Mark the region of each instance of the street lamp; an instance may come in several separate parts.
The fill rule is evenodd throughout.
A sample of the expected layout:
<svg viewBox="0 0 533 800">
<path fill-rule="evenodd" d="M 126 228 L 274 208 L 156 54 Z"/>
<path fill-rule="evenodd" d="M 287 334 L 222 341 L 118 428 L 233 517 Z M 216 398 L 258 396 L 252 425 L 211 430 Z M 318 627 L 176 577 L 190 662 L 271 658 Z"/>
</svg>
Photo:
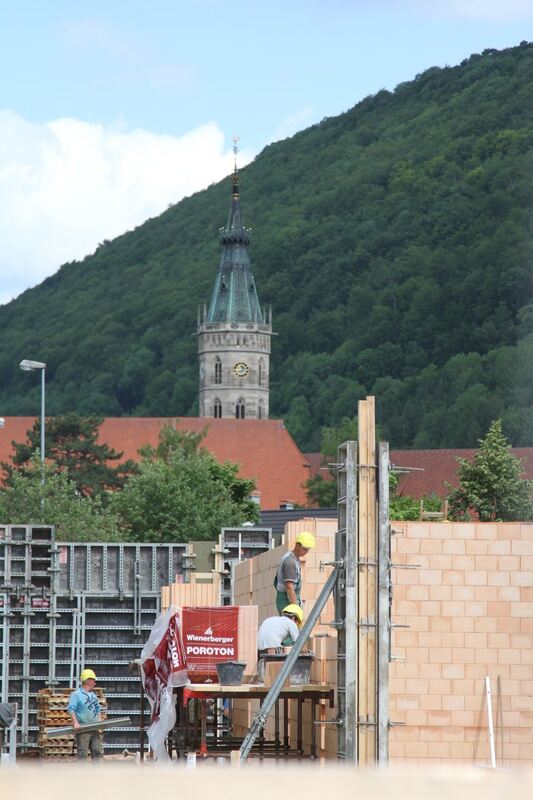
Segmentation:
<svg viewBox="0 0 533 800">
<path fill-rule="evenodd" d="M 46 363 L 32 360 L 24 359 L 18 364 L 23 371 L 30 371 L 41 370 L 41 443 L 40 447 L 41 465 L 41 483 L 44 484 L 45 480 L 44 464 L 45 462 L 45 377 Z M 41 500 L 41 507 L 44 508 L 44 494 Z"/>
</svg>

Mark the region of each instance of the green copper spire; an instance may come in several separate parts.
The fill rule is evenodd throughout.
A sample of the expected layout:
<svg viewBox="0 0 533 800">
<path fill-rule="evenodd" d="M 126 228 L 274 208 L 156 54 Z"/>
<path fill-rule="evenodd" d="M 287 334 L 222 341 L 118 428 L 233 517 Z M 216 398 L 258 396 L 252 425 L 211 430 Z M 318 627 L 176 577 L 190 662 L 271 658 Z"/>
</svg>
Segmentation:
<svg viewBox="0 0 533 800">
<path fill-rule="evenodd" d="M 262 323 L 264 322 L 251 269 L 247 248 L 250 242 L 250 230 L 244 227 L 241 217 L 239 187 L 239 177 L 236 160 L 237 146 L 234 138 L 235 165 L 232 180 L 232 193 L 231 206 L 226 227 L 221 229 L 220 240 L 223 249 L 218 272 L 207 316 L 206 322 Z"/>
</svg>

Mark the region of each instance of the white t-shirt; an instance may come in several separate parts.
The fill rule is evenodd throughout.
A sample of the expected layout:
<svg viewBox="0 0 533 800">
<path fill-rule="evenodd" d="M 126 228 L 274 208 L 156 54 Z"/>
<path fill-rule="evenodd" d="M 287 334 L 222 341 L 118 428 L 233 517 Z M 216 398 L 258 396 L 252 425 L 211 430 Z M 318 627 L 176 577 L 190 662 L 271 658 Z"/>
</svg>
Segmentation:
<svg viewBox="0 0 533 800">
<path fill-rule="evenodd" d="M 257 646 L 258 650 L 280 647 L 283 641 L 289 637 L 295 642 L 299 634 L 299 630 L 295 622 L 291 619 L 285 616 L 275 616 L 265 619 L 258 630 L 257 641 Z"/>
</svg>

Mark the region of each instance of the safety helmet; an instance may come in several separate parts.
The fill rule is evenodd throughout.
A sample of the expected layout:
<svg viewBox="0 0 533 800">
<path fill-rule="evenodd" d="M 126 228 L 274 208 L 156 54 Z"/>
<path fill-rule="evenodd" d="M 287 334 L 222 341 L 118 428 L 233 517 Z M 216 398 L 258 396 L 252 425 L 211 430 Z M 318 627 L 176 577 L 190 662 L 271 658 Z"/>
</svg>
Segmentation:
<svg viewBox="0 0 533 800">
<path fill-rule="evenodd" d="M 95 673 L 92 669 L 88 668 L 82 671 L 80 675 L 80 679 L 81 683 L 82 683 L 89 679 L 93 679 L 96 680 L 96 675 Z"/>
<path fill-rule="evenodd" d="M 296 604 L 290 604 L 283 608 L 282 613 L 296 617 L 298 621 L 299 627 L 303 623 L 304 615 L 301 607 Z"/>
<path fill-rule="evenodd" d="M 315 539 L 312 533 L 305 531 L 301 531 L 303 532 L 298 533 L 296 537 L 295 541 L 303 547 L 309 549 L 315 547 Z"/>
</svg>

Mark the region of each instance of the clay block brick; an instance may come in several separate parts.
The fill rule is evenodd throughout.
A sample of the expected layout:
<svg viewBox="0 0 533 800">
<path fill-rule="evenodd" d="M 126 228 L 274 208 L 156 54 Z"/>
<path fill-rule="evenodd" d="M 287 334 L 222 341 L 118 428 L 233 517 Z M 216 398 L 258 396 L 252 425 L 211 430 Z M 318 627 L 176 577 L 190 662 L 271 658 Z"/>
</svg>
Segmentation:
<svg viewBox="0 0 533 800">
<path fill-rule="evenodd" d="M 465 665 L 461 663 L 457 664 L 454 663 L 450 664 L 442 664 L 442 677 L 449 679 L 463 679 L 465 672 Z"/>
<path fill-rule="evenodd" d="M 429 657 L 430 663 L 450 663 L 452 656 L 452 648 L 433 648 L 430 650 Z"/>
<path fill-rule="evenodd" d="M 533 545 L 531 541 L 525 540 L 514 540 L 511 544 L 511 551 L 512 555 L 521 555 L 528 556 L 533 554 Z"/>
<path fill-rule="evenodd" d="M 475 618 L 475 632 L 498 632 L 498 621 L 496 618 L 480 616 Z"/>
<path fill-rule="evenodd" d="M 504 555 L 498 557 L 498 570 L 503 571 L 516 571 L 520 569 L 520 557 L 517 555 Z"/>
<path fill-rule="evenodd" d="M 489 634 L 482 632 L 472 633 L 465 634 L 464 646 L 469 647 L 480 648 L 484 648 L 488 646 L 498 646 L 496 645 L 488 645 L 488 637 L 498 635 L 496 634 Z"/>
<path fill-rule="evenodd" d="M 415 663 L 427 663 L 429 659 L 429 653 L 428 648 L 419 648 L 415 647 L 411 648 L 407 647 L 409 648 L 405 648 L 405 656 L 408 661 Z"/>
<path fill-rule="evenodd" d="M 481 664 L 489 664 L 496 663 L 497 655 L 497 650 L 493 648 L 481 648 L 475 650 L 475 662 Z"/>
<path fill-rule="evenodd" d="M 473 759 L 474 751 L 474 747 L 473 743 L 463 742 L 451 742 L 451 754 L 452 758 L 462 758 L 470 760 Z"/>
<path fill-rule="evenodd" d="M 438 539 L 427 539 L 425 540 L 420 540 L 420 545 L 419 552 L 426 554 L 442 554 L 442 540 Z"/>
<path fill-rule="evenodd" d="M 434 695 L 438 694 L 442 695 L 446 695 L 451 693 L 452 681 L 448 679 L 441 678 L 439 679 L 433 679 L 429 680 L 429 684 L 428 689 L 429 693 Z"/>
<path fill-rule="evenodd" d="M 455 632 L 451 633 L 443 633 L 442 638 L 442 647 L 452 647 L 456 648 L 465 646 L 465 634 L 461 632 Z"/>
<path fill-rule="evenodd" d="M 443 541 L 443 553 L 448 554 L 463 554 L 466 552 L 465 543 L 466 542 L 462 540 L 448 539 Z"/>
<path fill-rule="evenodd" d="M 521 664 L 521 650 L 517 649 L 510 648 L 508 649 L 502 649 L 498 651 L 498 660 L 497 658 L 499 664 Z"/>
<path fill-rule="evenodd" d="M 418 638 L 418 645 L 422 647 L 440 647 L 442 643 L 442 638 L 443 634 L 440 632 L 421 632 L 417 634 Z"/>
<path fill-rule="evenodd" d="M 465 603 L 458 601 L 446 601 L 442 603 L 442 615 L 448 617 L 463 617 L 465 614 Z"/>
<path fill-rule="evenodd" d="M 499 540 L 489 541 L 488 550 L 489 555 L 509 555 L 511 552 L 511 544 L 510 540 L 503 539 Z"/>
<path fill-rule="evenodd" d="M 472 539 L 476 538 L 475 524 L 470 523 L 454 523 L 452 526 L 452 531 L 451 536 L 456 539 Z"/>
<path fill-rule="evenodd" d="M 433 617 L 425 618 L 427 622 L 427 625 L 430 631 L 441 631 L 443 632 L 452 630 L 453 622 L 454 621 L 452 617 L 442 617 Z"/>
<path fill-rule="evenodd" d="M 419 604 L 419 612 L 421 615 L 430 616 L 428 617 L 439 615 L 441 614 L 441 603 L 438 601 L 421 601 Z"/>
<path fill-rule="evenodd" d="M 446 758 L 451 756 L 451 743 L 437 741 L 428 743 L 428 750 L 427 754 L 429 759 L 437 759 Z"/>
<path fill-rule="evenodd" d="M 521 572 L 516 572 L 512 573 L 510 577 L 510 581 L 512 586 L 523 587 L 529 587 L 533 586 L 533 571 L 525 571 Z"/>
<path fill-rule="evenodd" d="M 475 601 L 496 601 L 498 598 L 498 587 L 492 586 L 474 586 L 474 593 Z"/>
<path fill-rule="evenodd" d="M 442 676 L 442 665 L 439 663 L 421 663 L 419 666 L 419 677 L 427 679 L 440 679 Z"/>
<path fill-rule="evenodd" d="M 496 620 L 497 626 L 497 631 L 500 632 L 517 633 L 521 632 L 521 627 L 524 620 L 522 620 L 519 618 L 509 618 L 501 617 Z"/>
<path fill-rule="evenodd" d="M 516 617 L 524 617 L 533 618 L 533 602 L 518 602 L 512 604 L 511 609 L 511 616 Z"/>
<path fill-rule="evenodd" d="M 415 678 L 417 679 L 407 679 L 405 682 L 405 693 L 409 695 L 414 695 L 427 694 L 429 682 L 425 679 Z"/>
<path fill-rule="evenodd" d="M 452 587 L 439 585 L 434 585 L 429 587 L 429 596 L 430 600 L 443 601 L 448 601 L 452 599 Z"/>
<path fill-rule="evenodd" d="M 460 663 L 469 664 L 474 662 L 475 649 L 471 648 L 465 648 L 452 648 L 452 658 L 448 659 L 454 663 Z"/>
<path fill-rule="evenodd" d="M 465 582 L 467 585 L 482 586 L 487 586 L 487 572 L 484 570 L 475 570 L 467 570 L 465 573 Z"/>
<path fill-rule="evenodd" d="M 411 726 L 419 726 L 427 724 L 427 720 L 428 712 L 424 710 L 418 709 L 410 709 L 404 711 L 403 715 L 406 725 Z"/>
<path fill-rule="evenodd" d="M 406 589 L 405 599 L 414 601 L 429 600 L 430 598 L 430 587 L 415 585 L 410 585 Z M 397 590 L 395 586 L 395 594 L 397 594 Z M 432 589 L 436 587 L 431 587 Z"/>
<path fill-rule="evenodd" d="M 452 595 L 451 599 L 454 601 L 459 601 L 463 602 L 475 600 L 475 588 L 473 587 L 458 585 L 451 587 L 452 591 Z"/>
<path fill-rule="evenodd" d="M 451 568 L 454 570 L 460 570 L 464 571 L 469 570 L 473 570 L 475 567 L 475 557 L 472 555 L 454 555 L 452 558 L 452 563 Z"/>
<path fill-rule="evenodd" d="M 487 617 L 487 602 L 465 602 L 465 615 L 473 617 Z"/>
<path fill-rule="evenodd" d="M 495 602 L 487 602 L 487 615 L 495 617 L 510 617 L 511 605 L 509 602 L 497 601 Z M 512 605 L 514 609 L 515 607 L 520 604 L 516 603 Z M 533 609 L 533 604 L 531 604 L 531 609 Z M 517 616 L 515 613 L 513 616 Z"/>
<path fill-rule="evenodd" d="M 465 710 L 465 698 L 462 696 L 444 696 L 442 699 L 442 708 L 445 710 Z"/>
<path fill-rule="evenodd" d="M 455 632 L 469 632 L 474 631 L 476 620 L 471 617 L 451 617 L 451 630 Z"/>
<path fill-rule="evenodd" d="M 463 570 L 444 570 L 442 576 L 442 580 L 445 585 L 453 586 L 460 585 L 464 585 L 465 581 L 465 574 Z"/>
<path fill-rule="evenodd" d="M 507 586 L 503 587 L 498 587 L 498 600 L 514 602 L 521 600 L 521 593 L 519 587 L 511 586 Z"/>
<path fill-rule="evenodd" d="M 499 571 L 495 572 L 489 572 L 488 577 L 488 586 L 504 586 L 509 585 L 510 581 L 510 573 L 507 571 Z"/>
<path fill-rule="evenodd" d="M 439 694 L 430 695 L 428 694 L 419 696 L 418 700 L 420 708 L 426 711 L 428 711 L 430 715 L 432 712 L 442 710 L 443 707 L 442 702 L 442 696 Z"/>
</svg>

